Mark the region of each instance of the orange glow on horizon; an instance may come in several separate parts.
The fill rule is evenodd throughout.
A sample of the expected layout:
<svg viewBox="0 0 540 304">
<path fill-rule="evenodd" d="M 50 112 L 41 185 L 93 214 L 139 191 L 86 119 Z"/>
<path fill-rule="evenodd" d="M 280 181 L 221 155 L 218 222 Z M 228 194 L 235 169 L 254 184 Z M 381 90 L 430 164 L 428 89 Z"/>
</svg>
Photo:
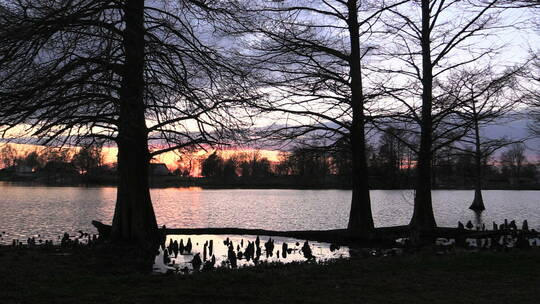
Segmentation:
<svg viewBox="0 0 540 304">
<path fill-rule="evenodd" d="M 199 151 L 187 153 L 180 153 L 176 151 L 172 151 L 161 154 L 155 157 L 150 161 L 153 163 L 163 163 L 167 166 L 169 170 L 173 171 L 179 168 L 186 168 L 191 160 L 192 165 L 191 176 L 200 176 L 200 162 L 206 158 L 216 150 L 210 150 L 206 151 L 202 150 L 197 150 Z M 243 149 L 229 149 L 225 150 L 217 150 L 217 152 L 220 156 L 226 160 L 235 155 L 242 154 L 250 156 L 257 154 L 259 158 L 266 158 L 271 162 L 279 162 L 282 151 L 275 150 Z M 34 151 L 41 152 L 46 149 L 55 147 L 47 147 L 39 145 L 9 143 L 0 144 L 0 149 L 5 145 L 9 145 L 15 149 L 19 157 Z M 118 150 L 116 147 L 103 147 L 102 149 L 103 163 L 109 165 L 116 163 Z M 80 147 L 72 147 L 64 147 L 74 154 Z"/>
<path fill-rule="evenodd" d="M 150 162 L 155 163 L 164 163 L 172 171 L 179 169 L 186 169 L 190 171 L 190 175 L 196 177 L 201 177 L 201 170 L 200 165 L 203 160 L 216 151 L 222 158 L 226 160 L 236 155 L 243 154 L 248 156 L 252 156 L 256 154 L 259 158 L 266 158 L 271 162 L 275 163 L 280 161 L 280 157 L 281 151 L 273 150 L 243 149 L 230 149 L 226 150 L 199 150 L 195 152 L 185 153 L 181 154 L 175 151 L 164 153 L 157 156 Z"/>
</svg>

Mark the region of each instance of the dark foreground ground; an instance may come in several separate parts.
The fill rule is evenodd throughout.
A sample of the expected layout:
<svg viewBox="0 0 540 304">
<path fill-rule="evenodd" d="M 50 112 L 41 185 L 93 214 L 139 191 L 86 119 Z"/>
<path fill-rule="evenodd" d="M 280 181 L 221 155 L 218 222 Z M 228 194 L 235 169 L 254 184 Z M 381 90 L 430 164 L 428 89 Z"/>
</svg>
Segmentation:
<svg viewBox="0 0 540 304">
<path fill-rule="evenodd" d="M 264 266 L 233 271 L 223 270 L 186 276 L 176 275 L 154 275 L 135 273 L 123 266 L 122 261 L 93 259 L 86 249 L 71 249 L 67 251 L 32 249 L 15 249 L 8 247 L 0 247 L 0 303 L 233 303 L 540 303 L 540 250 L 506 252 L 456 253 L 438 256 L 429 251 L 398 257 L 376 257 L 337 261 L 327 265 L 305 264 Z"/>
</svg>

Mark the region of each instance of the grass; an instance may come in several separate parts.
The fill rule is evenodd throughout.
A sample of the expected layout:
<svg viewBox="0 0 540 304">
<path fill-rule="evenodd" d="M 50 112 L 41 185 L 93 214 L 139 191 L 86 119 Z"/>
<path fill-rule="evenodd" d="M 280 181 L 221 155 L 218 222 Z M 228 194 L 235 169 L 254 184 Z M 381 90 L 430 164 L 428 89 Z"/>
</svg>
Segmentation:
<svg viewBox="0 0 540 304">
<path fill-rule="evenodd" d="M 405 256 L 369 258 L 335 261 L 325 265 L 313 264 L 266 265 L 233 271 L 223 270 L 186 276 L 176 275 L 155 275 L 136 273 L 117 260 L 98 258 L 89 249 L 49 250 L 0 247 L 0 303 L 228 303 L 476 303 L 540 303 L 540 250 L 501 252 L 460 253 L 439 256 L 427 251 Z"/>
</svg>

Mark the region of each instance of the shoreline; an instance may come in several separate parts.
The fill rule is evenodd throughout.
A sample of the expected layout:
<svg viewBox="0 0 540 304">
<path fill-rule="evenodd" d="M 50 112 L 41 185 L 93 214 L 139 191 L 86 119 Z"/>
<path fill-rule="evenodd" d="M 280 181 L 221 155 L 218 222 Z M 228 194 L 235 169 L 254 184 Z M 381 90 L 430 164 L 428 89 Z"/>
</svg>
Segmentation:
<svg viewBox="0 0 540 304">
<path fill-rule="evenodd" d="M 349 187 L 338 187 L 306 186 L 284 185 L 278 185 L 270 184 L 266 185 L 248 184 L 211 184 L 203 182 L 196 182 L 192 183 L 186 182 L 173 183 L 165 182 L 161 183 L 155 182 L 150 185 L 150 189 L 185 188 L 200 188 L 204 190 L 232 190 L 236 189 L 271 190 L 353 190 Z M 65 182 L 46 182 L 40 181 L 18 180 L 0 179 L 0 183 L 22 186 L 59 187 L 76 187 L 89 188 L 110 187 L 114 188 L 117 187 L 117 183 L 103 183 Z M 540 191 L 540 186 L 532 186 L 528 187 L 486 187 L 481 190 L 487 191 Z M 474 191 L 474 187 L 433 187 L 432 190 L 463 191 Z M 406 187 L 398 188 L 373 187 L 369 190 L 405 190 L 414 191 L 414 189 Z"/>
<path fill-rule="evenodd" d="M 540 249 L 512 250 L 505 252 L 481 251 L 477 252 L 459 251 L 439 256 L 428 248 L 413 253 L 396 256 L 360 257 L 321 263 L 268 264 L 234 270 L 222 269 L 188 275 L 156 275 L 138 272 L 113 255 L 98 256 L 92 251 L 84 248 L 64 249 L 55 246 L 49 250 L 0 247 L 0 285 L 0 301 L 7 304 L 12 303 L 163 303 L 183 300 L 192 303 L 359 303 L 539 303 L 540 297 L 536 287 L 540 285 Z"/>
</svg>

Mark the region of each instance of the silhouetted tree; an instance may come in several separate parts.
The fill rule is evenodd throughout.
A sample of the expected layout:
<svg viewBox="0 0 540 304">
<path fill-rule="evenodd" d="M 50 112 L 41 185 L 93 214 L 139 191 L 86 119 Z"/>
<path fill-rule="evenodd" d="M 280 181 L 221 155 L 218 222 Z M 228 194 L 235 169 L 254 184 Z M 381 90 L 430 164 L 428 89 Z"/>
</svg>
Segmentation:
<svg viewBox="0 0 540 304">
<path fill-rule="evenodd" d="M 47 148 L 43 150 L 42 149 L 41 155 L 42 161 L 46 164 L 50 162 L 61 163 L 68 163 L 71 161 L 72 157 L 72 151 L 69 150 L 71 149 L 65 148 Z"/>
<path fill-rule="evenodd" d="M 474 177 L 475 189 L 474 200 L 469 208 L 475 211 L 485 211 L 482 195 L 483 174 L 482 170 L 485 160 L 498 150 L 512 143 L 507 137 L 489 138 L 481 134 L 483 128 L 500 122 L 516 109 L 522 97 L 515 91 L 515 77 L 519 69 L 508 69 L 502 73 L 497 73 L 489 67 L 479 69 L 461 70 L 450 77 L 444 89 L 453 97 L 461 101 L 460 116 L 463 120 L 463 123 L 471 126 L 471 131 L 459 140 L 466 145 L 471 145 L 475 148 L 471 152 L 474 158 Z"/>
<path fill-rule="evenodd" d="M 253 105 L 264 113 L 280 113 L 280 119 L 261 136 L 268 139 L 287 140 L 308 137 L 317 141 L 321 148 L 333 146 L 340 139 L 346 142 L 352 159 L 352 197 L 348 228 L 364 236 L 369 236 L 373 228 L 373 223 L 369 190 L 369 178 L 365 148 L 366 144 L 365 131 L 368 120 L 365 110 L 369 100 L 380 94 L 377 89 L 371 89 L 363 77 L 363 58 L 372 48 L 368 40 L 374 24 L 384 10 L 407 1 L 394 1 L 390 4 L 351 0 L 347 1 L 252 1 L 247 9 L 238 9 L 243 15 L 238 18 L 237 33 L 255 36 L 244 53 L 251 66 L 258 71 L 258 83 L 265 93 L 269 91 L 267 102 L 259 102 Z"/>
<path fill-rule="evenodd" d="M 525 153 L 526 148 L 524 144 L 520 143 L 515 143 L 510 146 L 508 150 L 507 150 L 501 154 L 501 163 L 506 170 L 509 171 L 510 179 L 514 181 L 510 184 L 520 184 L 521 173 L 523 166 L 527 163 L 527 159 Z"/>
<path fill-rule="evenodd" d="M 17 164 L 26 166 L 31 168 L 35 170 L 43 166 L 43 161 L 44 163 L 43 156 L 37 151 L 33 151 L 26 153 L 24 156 L 20 157 L 16 160 Z"/>
<path fill-rule="evenodd" d="M 238 168 L 238 162 L 236 157 L 234 156 L 230 156 L 225 162 L 223 166 L 223 177 L 225 181 L 235 180 L 238 176 L 237 174 Z"/>
<path fill-rule="evenodd" d="M 456 176 L 456 173 L 461 172 L 462 169 L 456 167 L 456 158 L 458 158 L 452 149 L 452 146 L 448 146 L 440 149 L 434 153 L 432 162 L 433 166 L 432 174 L 433 184 L 435 186 L 440 186 L 439 182 L 442 182 L 443 184 L 450 179 Z M 458 181 L 452 179 L 453 184 L 457 184 Z M 458 185 L 463 187 L 464 181 Z M 460 180 L 464 180 L 461 177 Z"/>
<path fill-rule="evenodd" d="M 352 159 L 351 150 L 345 140 L 341 139 L 336 142 L 336 143 L 329 152 L 330 158 L 330 172 L 340 177 L 344 181 L 344 185 L 351 186 L 352 172 Z"/>
<path fill-rule="evenodd" d="M 324 150 L 301 146 L 294 149 L 289 156 L 289 160 L 291 164 L 292 174 L 298 176 L 303 183 L 312 184 L 318 181 L 323 181 L 326 176 L 330 173 L 330 160 L 328 154 Z"/>
<path fill-rule="evenodd" d="M 529 115 L 533 122 L 528 126 L 533 136 L 540 137 L 540 57 L 538 54 L 534 54 L 529 64 L 529 67 L 522 74 L 521 81 L 522 79 L 521 88 L 524 93 L 524 101 L 529 105 L 530 109 Z"/>
<path fill-rule="evenodd" d="M 88 145 L 90 146 L 83 147 L 75 154 L 73 155 L 72 160 L 73 165 L 83 174 L 88 174 L 91 170 L 96 168 L 102 165 L 103 161 L 102 148 L 100 145 Z"/>
<path fill-rule="evenodd" d="M 500 6 L 506 7 L 523 8 L 540 8 L 540 1 L 538 0 L 504 0 L 500 1 Z"/>
<path fill-rule="evenodd" d="M 224 101 L 236 102 L 243 90 L 239 84 L 242 76 L 229 66 L 234 60 L 223 58 L 219 50 L 226 46 L 213 44 L 212 20 L 219 12 L 210 7 L 211 3 L 194 0 L 162 1 L 131 0 L 127 1 L 59 0 L 0 1 L 0 126 L 5 135 L 17 125 L 25 124 L 27 133 L 45 144 L 76 143 L 89 137 L 116 142 L 118 149 L 118 182 L 117 199 L 112 226 L 112 240 L 147 244 L 157 239 L 157 224 L 150 197 L 148 176 L 150 159 L 161 153 L 191 146 L 216 142 L 227 127 L 238 122 L 227 112 L 233 110 L 224 106 Z"/>
<path fill-rule="evenodd" d="M 176 161 L 177 166 L 176 173 L 184 177 L 188 177 L 193 175 L 197 160 L 198 157 L 195 149 L 181 149 L 176 151 L 178 158 Z"/>
<path fill-rule="evenodd" d="M 14 165 L 17 157 L 17 152 L 11 145 L 7 144 L 5 144 L 0 150 L 0 157 L 2 164 L 4 168 L 8 168 Z"/>
<path fill-rule="evenodd" d="M 499 23 L 499 17 L 504 8 L 496 8 L 497 1 L 470 1 L 420 0 L 390 10 L 385 22 L 387 28 L 392 34 L 394 42 L 390 49 L 388 59 L 378 71 L 400 75 L 395 80 L 384 85 L 390 88 L 403 88 L 399 93 L 391 94 L 395 99 L 401 101 L 402 106 L 397 108 L 399 121 L 407 126 L 411 132 L 419 132 L 419 147 L 408 142 L 409 147 L 417 152 L 415 198 L 413 216 L 411 220 L 411 227 L 421 230 L 434 228 L 436 224 L 433 212 L 431 192 L 432 186 L 432 168 L 433 154 L 439 149 L 460 138 L 467 129 L 457 122 L 456 108 L 460 103 L 440 89 L 448 72 L 460 67 L 481 61 L 484 57 L 493 54 L 498 47 L 495 43 L 483 48 L 473 45 L 480 43 L 477 37 L 486 37 L 492 29 L 501 29 L 505 26 Z"/>
<path fill-rule="evenodd" d="M 263 178 L 268 177 L 272 175 L 271 163 L 270 162 L 266 157 L 263 157 L 253 162 L 252 168 L 253 166 L 252 175 L 255 177 Z"/>
<path fill-rule="evenodd" d="M 399 180 L 401 173 L 401 169 L 405 167 L 407 150 L 409 149 L 403 142 L 403 140 L 397 139 L 406 136 L 406 133 L 399 129 L 389 126 L 384 131 L 379 141 L 378 156 L 382 166 L 382 170 L 385 174 L 384 179 L 392 189 L 399 186 Z"/>
<path fill-rule="evenodd" d="M 201 167 L 201 174 L 206 177 L 219 177 L 223 176 L 223 172 L 224 162 L 222 158 L 217 154 L 217 151 L 215 151 L 211 154 L 202 162 Z"/>
<path fill-rule="evenodd" d="M 278 157 L 278 161 L 276 165 L 275 166 L 275 174 L 279 176 L 286 176 L 291 175 L 292 170 L 292 165 L 290 161 L 289 154 L 290 153 L 284 152 L 280 152 Z"/>
<path fill-rule="evenodd" d="M 271 169 L 271 165 L 268 159 L 261 156 L 259 151 L 254 151 L 250 153 L 242 153 L 237 161 L 239 164 L 242 178 L 247 178 L 256 177 L 258 178 L 267 177 L 272 174 Z"/>
<path fill-rule="evenodd" d="M 529 126 L 531 132 L 533 136 L 540 137 L 540 58 L 539 54 L 540 50 L 537 45 L 531 45 L 529 51 L 531 55 L 528 61 L 528 69 L 525 69 L 521 74 L 521 88 L 524 93 L 523 100 L 528 103 L 530 107 L 529 116 L 532 120 L 532 122 Z M 521 12 L 529 13 L 530 18 L 528 20 L 532 27 L 537 31 L 540 25 L 540 21 L 537 16 L 540 12 L 540 0 L 503 0 L 500 5 L 506 7 L 519 8 Z"/>
</svg>

